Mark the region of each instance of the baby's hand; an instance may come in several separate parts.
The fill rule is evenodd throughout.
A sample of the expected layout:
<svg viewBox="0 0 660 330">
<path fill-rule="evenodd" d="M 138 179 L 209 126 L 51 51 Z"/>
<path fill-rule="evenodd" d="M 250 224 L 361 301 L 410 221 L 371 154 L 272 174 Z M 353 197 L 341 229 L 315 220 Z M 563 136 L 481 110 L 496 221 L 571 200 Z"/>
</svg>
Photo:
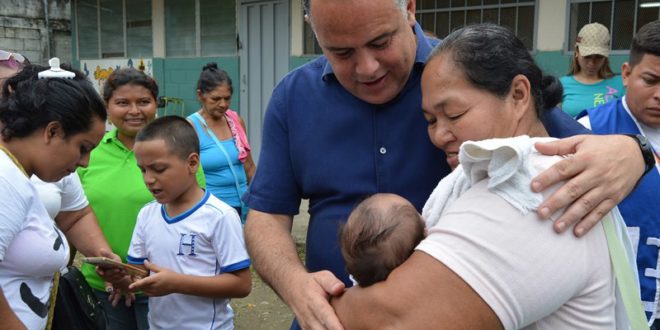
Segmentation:
<svg viewBox="0 0 660 330">
<path fill-rule="evenodd" d="M 166 268 L 162 268 L 148 261 L 145 261 L 144 266 L 151 271 L 151 275 L 142 279 L 140 279 L 132 283 L 129 288 L 132 292 L 141 291 L 149 296 L 161 296 L 176 292 L 175 287 L 175 283 L 177 283 L 177 278 L 181 275 Z"/>
</svg>

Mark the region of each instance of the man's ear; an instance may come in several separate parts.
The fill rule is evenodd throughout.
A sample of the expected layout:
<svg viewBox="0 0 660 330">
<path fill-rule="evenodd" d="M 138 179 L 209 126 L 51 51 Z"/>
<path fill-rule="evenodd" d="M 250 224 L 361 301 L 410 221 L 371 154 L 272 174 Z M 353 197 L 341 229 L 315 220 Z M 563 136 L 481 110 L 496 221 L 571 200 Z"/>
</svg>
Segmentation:
<svg viewBox="0 0 660 330">
<path fill-rule="evenodd" d="M 53 121 L 48 123 L 44 129 L 43 135 L 45 143 L 49 143 L 54 138 L 58 136 L 62 138 L 63 138 L 65 134 L 64 134 L 61 123 L 57 121 Z"/>
<path fill-rule="evenodd" d="M 621 75 L 623 84 L 626 89 L 628 88 L 629 80 L 630 76 L 632 72 L 632 68 L 629 63 L 630 62 L 626 62 L 622 64 Z"/>
<path fill-rule="evenodd" d="M 416 21 L 415 15 L 416 1 L 414 0 L 408 0 L 407 7 L 406 6 L 407 16 L 407 20 L 409 24 L 411 27 L 415 25 Z"/>
</svg>

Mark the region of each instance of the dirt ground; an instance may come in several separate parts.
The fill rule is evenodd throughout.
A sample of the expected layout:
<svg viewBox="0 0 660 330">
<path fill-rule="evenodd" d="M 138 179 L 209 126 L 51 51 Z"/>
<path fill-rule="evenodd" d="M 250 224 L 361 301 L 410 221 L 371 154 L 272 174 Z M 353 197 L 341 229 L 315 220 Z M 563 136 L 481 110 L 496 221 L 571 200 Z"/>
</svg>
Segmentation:
<svg viewBox="0 0 660 330">
<path fill-rule="evenodd" d="M 231 305 L 234 310 L 235 329 L 239 330 L 280 330 L 289 329 L 293 318 L 293 314 L 286 304 L 284 304 L 269 286 L 265 284 L 253 270 L 252 274 L 253 284 L 252 291 L 248 297 L 241 299 L 232 299 Z M 304 246 L 308 221 L 307 202 L 303 201 L 299 215 L 294 218 L 294 223 L 292 232 L 299 252 L 304 251 Z"/>
</svg>

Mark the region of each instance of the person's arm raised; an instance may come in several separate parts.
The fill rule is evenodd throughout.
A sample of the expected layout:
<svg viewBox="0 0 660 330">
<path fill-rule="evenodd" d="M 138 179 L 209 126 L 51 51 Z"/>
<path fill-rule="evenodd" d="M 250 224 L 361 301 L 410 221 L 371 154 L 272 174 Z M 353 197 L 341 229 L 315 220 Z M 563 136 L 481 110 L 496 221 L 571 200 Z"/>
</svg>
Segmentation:
<svg viewBox="0 0 660 330">
<path fill-rule="evenodd" d="M 250 210 L 245 227 L 245 236 L 247 247 L 255 268 L 264 281 L 270 285 L 293 311 L 301 327 L 305 329 L 342 329 L 341 325 L 329 302 L 330 296 L 336 296 L 342 293 L 345 285 L 329 271 L 322 271 L 314 273 L 308 273 L 299 259 L 291 233 L 293 218 L 289 215 L 279 215 Z"/>
<path fill-rule="evenodd" d="M 613 208 L 632 191 L 644 172 L 645 164 L 637 143 L 630 137 L 622 135 L 579 135 L 548 143 L 536 143 L 536 149 L 546 155 L 569 155 L 569 156 L 537 176 L 532 182 L 532 191 L 540 192 L 561 181 L 568 181 L 539 206 L 538 213 L 541 218 L 546 219 L 561 208 L 568 207 L 564 213 L 554 224 L 554 229 L 560 233 L 575 224 L 574 233 L 578 237 L 583 235 L 601 220 L 603 216 Z"/>
</svg>

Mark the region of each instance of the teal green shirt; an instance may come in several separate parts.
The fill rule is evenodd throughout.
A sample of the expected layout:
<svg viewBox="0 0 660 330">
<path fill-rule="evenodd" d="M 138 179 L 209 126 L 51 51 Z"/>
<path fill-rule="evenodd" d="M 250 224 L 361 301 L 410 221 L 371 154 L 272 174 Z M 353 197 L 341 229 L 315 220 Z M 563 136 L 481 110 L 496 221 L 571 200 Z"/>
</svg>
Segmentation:
<svg viewBox="0 0 660 330">
<path fill-rule="evenodd" d="M 101 142 L 91 153 L 88 168 L 78 168 L 78 173 L 88 200 L 95 213 L 104 235 L 114 252 L 125 262 L 130 242 L 139 210 L 154 198 L 146 187 L 140 170 L 137 165 L 136 159 L 132 150 L 127 149 L 117 137 L 117 130 L 113 129 L 105 134 Z M 95 289 L 104 290 L 103 280 L 97 275 L 92 265 L 83 264 L 82 271 L 90 285 Z M 205 188 L 204 175 L 200 165 L 196 180 Z"/>
<path fill-rule="evenodd" d="M 626 93 L 623 85 L 621 76 L 617 75 L 611 78 L 603 80 L 594 84 L 584 84 L 578 81 L 571 75 L 559 78 L 564 89 L 561 108 L 565 112 L 574 117 L 584 110 L 592 108 L 606 103 L 612 100 L 620 98 Z"/>
</svg>

